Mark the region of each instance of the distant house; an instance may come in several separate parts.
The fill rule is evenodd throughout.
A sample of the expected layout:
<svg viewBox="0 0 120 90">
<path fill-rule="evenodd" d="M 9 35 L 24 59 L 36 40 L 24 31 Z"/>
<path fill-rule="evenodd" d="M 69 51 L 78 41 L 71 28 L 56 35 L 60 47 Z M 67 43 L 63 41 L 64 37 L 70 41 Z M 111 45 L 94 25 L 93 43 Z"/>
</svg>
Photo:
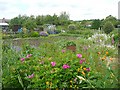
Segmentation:
<svg viewBox="0 0 120 90">
<path fill-rule="evenodd" d="M 90 28 L 92 25 L 91 24 L 87 24 L 86 27 Z"/>
<path fill-rule="evenodd" d="M 0 27 L 1 27 L 3 32 L 4 32 L 8 31 L 9 23 L 8 25 L 9 20 L 4 18 L 2 19 L 0 19 Z"/>
</svg>

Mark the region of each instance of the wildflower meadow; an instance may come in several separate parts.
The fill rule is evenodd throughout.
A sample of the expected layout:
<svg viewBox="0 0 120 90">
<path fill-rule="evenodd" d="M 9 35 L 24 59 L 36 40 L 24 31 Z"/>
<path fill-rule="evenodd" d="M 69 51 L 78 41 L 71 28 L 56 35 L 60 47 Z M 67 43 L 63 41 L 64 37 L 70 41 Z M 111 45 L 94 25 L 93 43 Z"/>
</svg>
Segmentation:
<svg viewBox="0 0 120 90">
<path fill-rule="evenodd" d="M 43 38 L 47 41 L 41 41 L 38 47 L 34 47 L 30 44 L 23 41 L 21 46 L 19 50 L 14 49 L 12 48 L 13 44 L 3 44 L 2 49 L 3 47 L 2 60 L 2 67 L 3 71 L 2 78 L 2 87 L 5 88 L 22 88 L 26 89 L 31 88 L 80 88 L 117 88 L 119 87 L 118 76 L 119 78 L 118 71 L 118 57 L 117 59 L 118 53 L 117 46 L 114 42 L 111 36 L 103 33 L 94 33 L 91 37 L 87 38 L 81 37 L 76 37 L 69 40 L 61 37 L 57 38 L 56 37 L 52 38 L 52 42 L 49 37 L 45 37 Z M 76 45 L 76 51 L 74 52 L 65 48 L 64 45 L 69 41 L 73 41 Z"/>
</svg>

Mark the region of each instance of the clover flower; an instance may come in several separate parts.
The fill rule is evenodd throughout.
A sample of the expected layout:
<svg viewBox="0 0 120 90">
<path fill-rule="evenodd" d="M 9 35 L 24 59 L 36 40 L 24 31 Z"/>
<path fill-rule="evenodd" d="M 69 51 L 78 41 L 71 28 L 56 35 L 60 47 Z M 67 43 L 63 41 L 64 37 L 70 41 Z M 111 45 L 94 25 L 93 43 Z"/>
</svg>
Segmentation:
<svg viewBox="0 0 120 90">
<path fill-rule="evenodd" d="M 76 56 L 79 58 L 83 57 L 82 56 L 82 54 L 77 54 Z"/>
<path fill-rule="evenodd" d="M 65 50 L 62 50 L 62 53 L 65 53 Z"/>
<path fill-rule="evenodd" d="M 29 58 L 33 55 L 31 54 L 29 54 L 25 57 L 28 58 Z"/>
<path fill-rule="evenodd" d="M 86 59 L 81 59 L 79 63 L 81 64 L 86 61 L 84 60 Z"/>
<path fill-rule="evenodd" d="M 26 58 L 23 58 L 19 59 L 23 62 L 25 59 Z"/>
<path fill-rule="evenodd" d="M 62 67 L 64 68 L 62 69 L 66 69 L 71 67 L 70 66 L 66 64 L 65 63 Z"/>
<path fill-rule="evenodd" d="M 34 74 L 32 74 L 27 77 L 29 78 L 33 78 L 34 76 Z"/>
<path fill-rule="evenodd" d="M 87 70 L 89 73 L 90 69 L 91 68 L 86 68 L 86 72 Z"/>
<path fill-rule="evenodd" d="M 51 62 L 51 65 L 54 66 L 56 65 L 56 62 Z"/>
</svg>

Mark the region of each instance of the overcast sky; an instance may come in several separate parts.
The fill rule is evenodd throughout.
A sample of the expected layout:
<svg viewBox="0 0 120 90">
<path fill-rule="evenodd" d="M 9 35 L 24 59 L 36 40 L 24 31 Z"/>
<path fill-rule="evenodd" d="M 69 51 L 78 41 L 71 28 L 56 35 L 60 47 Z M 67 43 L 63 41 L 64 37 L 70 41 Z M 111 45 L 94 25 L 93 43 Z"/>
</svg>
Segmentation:
<svg viewBox="0 0 120 90">
<path fill-rule="evenodd" d="M 55 14 L 60 15 L 60 12 L 65 11 L 68 13 L 69 13 L 71 21 L 72 20 L 76 20 L 93 19 L 102 19 L 109 15 L 112 15 L 118 18 L 118 3 L 120 0 L 0 0 L 0 18 L 6 18 L 10 19 L 15 17 L 19 15 L 19 14 L 24 15 L 30 16 L 31 15 L 48 15 L 46 14 L 53 15 L 55 12 Z"/>
</svg>

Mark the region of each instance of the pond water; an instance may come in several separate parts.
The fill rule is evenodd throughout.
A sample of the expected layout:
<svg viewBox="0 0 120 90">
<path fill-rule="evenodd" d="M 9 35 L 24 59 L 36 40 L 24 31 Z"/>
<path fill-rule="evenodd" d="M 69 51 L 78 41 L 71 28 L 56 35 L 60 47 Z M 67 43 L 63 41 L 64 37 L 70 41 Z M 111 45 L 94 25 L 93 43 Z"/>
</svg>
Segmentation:
<svg viewBox="0 0 120 90">
<path fill-rule="evenodd" d="M 12 46 L 11 48 L 17 50 L 15 51 L 20 51 L 21 50 L 21 46 L 27 44 L 28 44 L 33 47 L 38 48 L 36 47 L 40 46 L 40 44 L 48 42 L 49 43 L 58 42 L 56 41 L 63 40 L 68 40 L 66 41 L 73 40 L 74 40 L 78 37 L 61 36 L 53 36 L 55 37 L 50 37 L 38 38 L 34 38 L 24 39 L 26 38 L 22 39 L 17 38 L 15 39 L 7 39 L 3 40 L 3 45 L 7 45 L 5 44 Z"/>
</svg>

